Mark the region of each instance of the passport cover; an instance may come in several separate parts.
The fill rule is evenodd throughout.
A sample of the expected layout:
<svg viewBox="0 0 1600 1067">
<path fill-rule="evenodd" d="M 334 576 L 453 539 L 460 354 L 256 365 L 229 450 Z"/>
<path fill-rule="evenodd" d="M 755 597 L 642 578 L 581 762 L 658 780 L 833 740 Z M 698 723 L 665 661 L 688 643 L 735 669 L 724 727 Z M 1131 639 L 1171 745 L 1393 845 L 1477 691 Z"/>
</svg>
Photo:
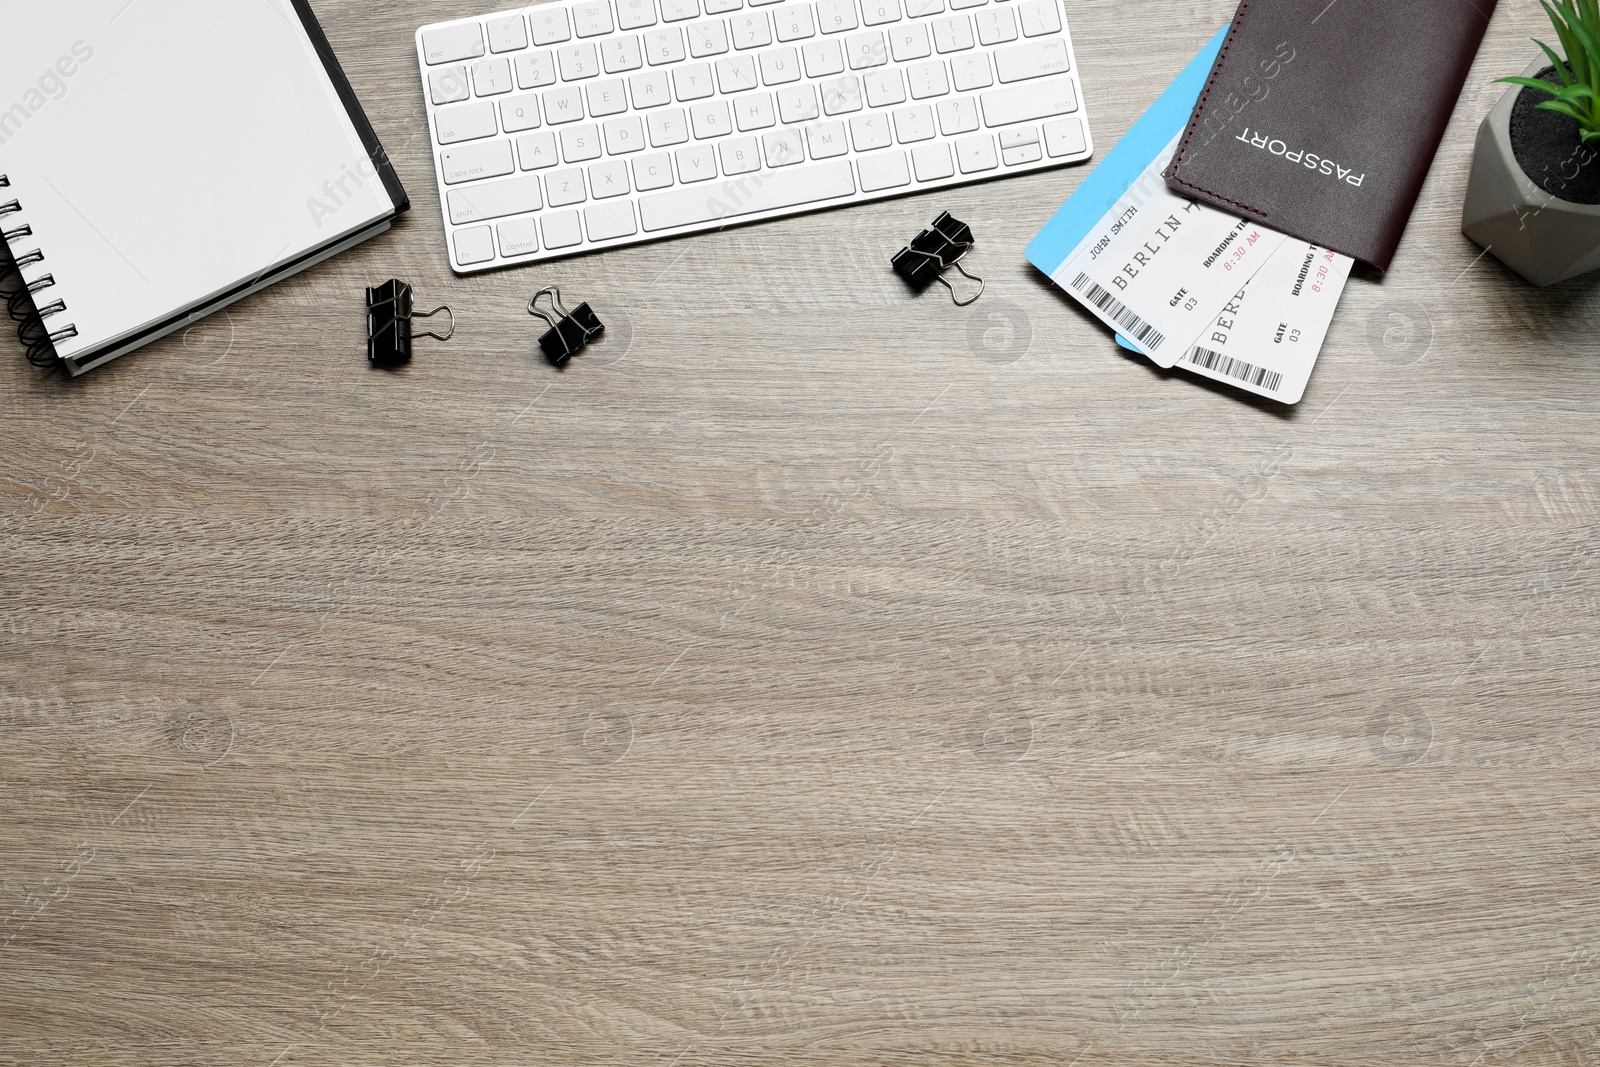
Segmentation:
<svg viewBox="0 0 1600 1067">
<path fill-rule="evenodd" d="M 1498 0 L 1243 0 L 1165 177 L 1173 190 L 1385 271 L 1390 265 Z"/>
</svg>

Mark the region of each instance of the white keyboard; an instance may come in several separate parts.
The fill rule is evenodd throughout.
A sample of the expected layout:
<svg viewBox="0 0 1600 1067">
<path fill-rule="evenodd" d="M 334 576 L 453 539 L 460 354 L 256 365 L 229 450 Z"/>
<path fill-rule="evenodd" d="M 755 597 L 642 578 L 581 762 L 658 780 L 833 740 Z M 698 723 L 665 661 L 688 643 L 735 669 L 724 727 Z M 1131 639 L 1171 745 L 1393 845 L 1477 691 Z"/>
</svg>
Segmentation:
<svg viewBox="0 0 1600 1067">
<path fill-rule="evenodd" d="M 1071 41 L 1058 0 L 561 0 L 516 10 L 422 27 L 417 43 L 451 263 L 462 274 L 1043 169 L 1088 158 L 1093 152 Z"/>
</svg>

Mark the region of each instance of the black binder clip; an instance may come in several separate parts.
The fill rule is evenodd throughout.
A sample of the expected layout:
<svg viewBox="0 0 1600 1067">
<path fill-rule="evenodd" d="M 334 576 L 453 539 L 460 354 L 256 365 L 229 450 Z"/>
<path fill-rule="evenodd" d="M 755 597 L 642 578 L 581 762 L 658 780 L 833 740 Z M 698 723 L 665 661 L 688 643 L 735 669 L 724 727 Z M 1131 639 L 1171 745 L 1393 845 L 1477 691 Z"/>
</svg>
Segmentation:
<svg viewBox="0 0 1600 1067">
<path fill-rule="evenodd" d="M 535 293 L 528 306 L 529 313 L 545 320 L 553 328 L 540 337 L 539 344 L 550 364 L 559 368 L 564 367 L 571 357 L 578 354 L 604 332 L 604 326 L 586 301 L 570 312 L 562 304 L 558 287 L 544 287 Z M 553 313 L 538 308 L 538 299 L 548 293 Z"/>
<path fill-rule="evenodd" d="M 965 271 L 960 262 L 976 243 L 970 227 L 954 218 L 947 212 L 943 212 L 934 221 L 931 228 L 922 231 L 910 244 L 891 259 L 892 268 L 919 293 L 936 281 L 948 288 L 957 307 L 965 307 L 976 301 L 984 293 L 985 281 Z M 943 272 L 952 267 L 979 285 L 979 291 L 966 300 L 959 299 Z"/>
<path fill-rule="evenodd" d="M 369 342 L 368 357 L 373 366 L 392 367 L 407 363 L 412 358 L 412 344 L 414 337 L 430 337 L 440 340 L 450 340 L 455 328 L 453 309 L 442 305 L 425 314 L 414 314 L 413 309 L 413 288 L 408 284 L 395 279 L 366 290 Z M 442 335 L 432 332 L 413 334 L 412 323 L 413 318 L 427 318 L 442 311 L 450 315 L 449 331 Z"/>
</svg>

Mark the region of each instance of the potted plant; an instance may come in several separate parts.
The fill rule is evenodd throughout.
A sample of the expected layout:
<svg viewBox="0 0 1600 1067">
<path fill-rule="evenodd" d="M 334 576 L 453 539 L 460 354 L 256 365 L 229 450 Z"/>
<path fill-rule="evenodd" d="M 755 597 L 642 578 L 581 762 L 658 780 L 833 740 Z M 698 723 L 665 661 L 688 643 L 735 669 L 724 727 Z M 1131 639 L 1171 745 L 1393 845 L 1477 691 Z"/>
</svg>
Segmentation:
<svg viewBox="0 0 1600 1067">
<path fill-rule="evenodd" d="M 1479 131 L 1463 215 L 1463 232 L 1531 283 L 1546 286 L 1600 268 L 1600 0 L 1541 0 L 1559 39 L 1562 53 L 1536 40 L 1544 54 L 1520 76 L 1499 79 L 1517 85 L 1496 104 Z"/>
</svg>

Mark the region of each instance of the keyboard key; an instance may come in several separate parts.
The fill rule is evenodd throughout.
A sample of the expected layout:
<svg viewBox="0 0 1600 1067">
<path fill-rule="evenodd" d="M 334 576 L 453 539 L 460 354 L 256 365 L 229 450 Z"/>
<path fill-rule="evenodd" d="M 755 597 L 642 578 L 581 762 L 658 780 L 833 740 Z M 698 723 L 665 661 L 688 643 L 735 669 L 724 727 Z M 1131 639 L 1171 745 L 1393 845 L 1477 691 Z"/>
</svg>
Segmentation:
<svg viewBox="0 0 1600 1067">
<path fill-rule="evenodd" d="M 857 152 L 866 152 L 890 146 L 892 142 L 889 116 L 881 111 L 856 116 L 851 119 L 849 125 L 852 143 Z M 864 187 L 866 182 L 863 176 Z"/>
<path fill-rule="evenodd" d="M 1044 39 L 998 49 L 993 53 L 999 78 L 1002 83 L 1022 81 L 1068 71 L 1070 64 L 1065 39 L 1058 37 Z"/>
<path fill-rule="evenodd" d="M 646 145 L 643 121 L 638 115 L 630 115 L 619 118 L 611 119 L 603 124 L 606 152 L 611 155 L 622 155 L 642 150 Z"/>
<path fill-rule="evenodd" d="M 901 17 L 899 0 L 863 0 L 862 7 L 862 20 L 866 26 L 877 26 L 899 21 Z"/>
<path fill-rule="evenodd" d="M 676 96 L 681 103 L 707 98 L 715 93 L 710 64 L 705 63 L 695 63 L 675 68 L 672 73 L 673 83 Z"/>
<path fill-rule="evenodd" d="M 1018 32 L 1015 17 L 1011 7 L 994 7 L 979 12 L 976 16 L 977 33 L 980 44 L 989 46 L 1017 40 Z"/>
<path fill-rule="evenodd" d="M 739 97 L 733 104 L 736 126 L 742 133 L 772 127 L 777 122 L 772 95 L 765 92 L 755 92 Z"/>
<path fill-rule="evenodd" d="M 428 65 L 457 62 L 465 59 L 482 57 L 485 53 L 483 37 L 479 26 L 475 21 L 460 24 L 435 28 L 422 33 L 424 57 Z"/>
<path fill-rule="evenodd" d="M 747 55 L 732 55 L 716 61 L 715 68 L 718 88 L 722 94 L 729 95 L 757 87 L 755 57 Z"/>
<path fill-rule="evenodd" d="M 634 183 L 637 190 L 643 192 L 667 187 L 673 184 L 673 170 L 670 153 L 661 152 L 636 158 L 633 162 Z"/>
<path fill-rule="evenodd" d="M 550 172 L 545 178 L 546 196 L 550 206 L 557 207 L 580 203 L 586 199 L 586 192 L 582 168 L 574 167 Z M 546 245 L 551 244 L 547 237 Z"/>
<path fill-rule="evenodd" d="M 825 34 L 843 32 L 858 29 L 858 23 L 854 0 L 817 0 L 816 9 L 821 31 Z"/>
<path fill-rule="evenodd" d="M 450 144 L 493 136 L 500 131 L 496 122 L 494 103 L 488 102 L 462 104 L 438 110 L 435 117 L 438 144 Z"/>
<path fill-rule="evenodd" d="M 911 180 L 907 159 L 905 152 L 896 150 L 861 157 L 857 162 L 863 192 L 871 192 L 909 185 Z"/>
<path fill-rule="evenodd" d="M 840 73 L 845 69 L 842 51 L 838 41 L 829 39 L 806 42 L 802 47 L 802 54 L 806 75 L 812 79 Z"/>
<path fill-rule="evenodd" d="M 807 126 L 805 131 L 809 153 L 812 159 L 819 160 L 844 155 L 848 150 L 844 123 L 840 121 L 828 121 Z"/>
<path fill-rule="evenodd" d="M 977 130 L 980 126 L 976 100 L 972 97 L 958 97 L 942 101 L 937 106 L 937 110 L 941 133 L 947 136 Z"/>
<path fill-rule="evenodd" d="M 727 26 L 726 20 L 713 20 L 688 26 L 688 46 L 690 55 L 696 58 L 725 54 L 729 49 Z"/>
<path fill-rule="evenodd" d="M 510 91 L 513 87 L 509 60 L 504 59 L 491 59 L 478 62 L 472 66 L 472 76 L 476 95 L 482 97 L 500 95 Z"/>
<path fill-rule="evenodd" d="M 620 78 L 613 78 L 589 84 L 586 88 L 586 96 L 590 116 L 598 118 L 622 113 L 627 110 L 628 104 L 624 80 Z"/>
<path fill-rule="evenodd" d="M 685 142 L 689 137 L 687 121 L 684 111 L 680 108 L 673 108 L 668 110 L 649 113 L 648 124 L 650 142 L 653 147 L 664 147 Z"/>
<path fill-rule="evenodd" d="M 805 156 L 801 134 L 794 129 L 784 129 L 765 133 L 762 138 L 764 153 L 768 167 L 782 167 L 804 162 Z"/>
<path fill-rule="evenodd" d="M 723 219 L 831 200 L 852 195 L 856 190 L 849 160 L 836 161 L 771 171 L 741 199 L 709 197 L 700 189 L 673 190 L 640 197 L 639 206 L 642 225 L 646 232 L 657 232 L 678 227 L 718 221 Z"/>
<path fill-rule="evenodd" d="M 592 164 L 588 167 L 589 184 L 593 197 L 597 200 L 608 199 L 631 192 L 628 180 L 628 169 L 626 161 L 609 159 L 604 161 Z"/>
<path fill-rule="evenodd" d="M 845 50 L 850 69 L 859 70 L 884 65 L 888 59 L 888 50 L 881 31 L 873 30 L 851 35 L 845 39 Z"/>
<path fill-rule="evenodd" d="M 912 159 L 917 181 L 924 182 L 944 179 L 953 176 L 954 168 L 948 144 L 943 141 L 926 144 L 920 144 L 912 149 Z"/>
<path fill-rule="evenodd" d="M 537 221 L 532 218 L 510 220 L 501 223 L 496 227 L 502 256 L 509 258 L 533 254 L 539 250 Z"/>
<path fill-rule="evenodd" d="M 1043 130 L 1047 154 L 1053 158 L 1083 153 L 1088 150 L 1082 120 L 1078 118 L 1066 118 L 1043 124 Z"/>
<path fill-rule="evenodd" d="M 783 87 L 778 91 L 779 115 L 782 122 L 792 124 L 817 118 L 819 113 L 816 95 L 813 85 L 808 84 Z"/>
<path fill-rule="evenodd" d="M 980 7 L 986 4 L 989 0 L 949 0 L 949 5 L 951 10 L 962 10 Z"/>
<path fill-rule="evenodd" d="M 964 92 L 991 86 L 994 82 L 988 55 L 983 52 L 972 52 L 951 58 L 950 66 L 954 88 L 959 92 Z"/>
<path fill-rule="evenodd" d="M 824 114 L 829 115 L 845 114 L 860 110 L 862 106 L 862 97 L 859 79 L 853 75 L 847 75 L 842 77 L 821 81 L 818 86 L 821 95 Z"/>
<path fill-rule="evenodd" d="M 541 46 L 563 42 L 572 38 L 566 9 L 560 5 L 545 4 L 529 9 L 528 16 L 534 43 Z"/>
<path fill-rule="evenodd" d="M 457 66 L 429 72 L 430 97 L 435 106 L 466 100 L 471 96 L 465 67 Z"/>
<path fill-rule="evenodd" d="M 563 86 L 558 88 L 544 91 L 542 97 L 546 123 L 554 125 L 576 121 L 584 116 L 581 88 L 574 86 Z"/>
<path fill-rule="evenodd" d="M 490 50 L 495 53 L 501 53 L 523 49 L 529 46 L 526 24 L 521 13 L 487 20 L 487 27 Z"/>
<path fill-rule="evenodd" d="M 1024 36 L 1032 37 L 1061 32 L 1062 26 L 1060 15 L 1059 0 L 1027 0 L 1019 5 L 1018 11 Z"/>
<path fill-rule="evenodd" d="M 912 98 L 919 100 L 945 95 L 949 92 L 949 85 L 946 64 L 941 61 L 935 60 L 930 62 L 915 63 L 908 66 L 906 72 Z"/>
<path fill-rule="evenodd" d="M 760 52 L 758 56 L 763 84 L 770 86 L 785 84 L 798 80 L 801 76 L 798 52 L 793 47 L 780 47 Z"/>
<path fill-rule="evenodd" d="M 583 211 L 590 241 L 605 241 L 633 235 L 638 232 L 632 203 L 626 200 L 588 207 Z"/>
<path fill-rule="evenodd" d="M 700 13 L 698 0 L 660 0 L 662 20 L 666 22 L 676 22 L 698 17 Z"/>
<path fill-rule="evenodd" d="M 526 135 L 517 139 L 517 153 L 523 170 L 537 170 L 555 165 L 559 160 L 555 132 L 543 131 L 538 133 Z"/>
<path fill-rule="evenodd" d="M 891 30 L 889 36 L 892 56 L 896 62 L 906 62 L 931 56 L 931 48 L 926 23 L 908 23 Z"/>
<path fill-rule="evenodd" d="M 810 38 L 816 33 L 812 7 L 807 3 L 785 5 L 774 9 L 772 15 L 777 39 L 781 42 L 788 42 Z"/>
<path fill-rule="evenodd" d="M 670 84 L 667 74 L 662 71 L 648 71 L 629 77 L 630 96 L 634 107 L 641 110 L 668 104 L 671 99 Z"/>
<path fill-rule="evenodd" d="M 509 133 L 517 133 L 540 126 L 541 109 L 539 95 L 530 93 L 510 97 L 500 102 L 499 109 L 504 130 Z"/>
<path fill-rule="evenodd" d="M 510 142 L 504 141 L 490 141 L 468 144 L 444 150 L 440 155 L 445 184 L 453 184 L 510 174 L 515 170 Z"/>
<path fill-rule="evenodd" d="M 1042 146 L 1036 142 L 1009 148 L 1002 148 L 1002 161 L 1008 166 L 1015 166 L 1039 161 L 1043 155 Z"/>
<path fill-rule="evenodd" d="M 985 124 L 991 127 L 1067 114 L 1077 110 L 1077 100 L 1072 81 L 1067 78 L 1052 78 L 1041 81 L 1027 82 L 981 94 L 980 98 Z"/>
<path fill-rule="evenodd" d="M 639 69 L 643 64 L 640 40 L 636 35 L 627 34 L 609 38 L 601 43 L 600 49 L 602 62 L 605 72 L 609 74 L 620 73 Z"/>
<path fill-rule="evenodd" d="M 864 77 L 864 81 L 868 106 L 876 108 L 901 103 L 907 98 L 902 75 L 898 69 L 891 68 L 886 70 L 872 72 Z"/>
<path fill-rule="evenodd" d="M 1038 143 L 1039 137 L 1038 128 L 1030 126 L 1022 126 L 1002 131 L 999 135 L 999 143 L 1002 151 L 1009 148 Z"/>
<path fill-rule="evenodd" d="M 602 152 L 601 140 L 598 127 L 592 123 L 576 126 L 569 126 L 560 131 L 563 160 L 568 163 L 583 162 L 598 158 Z"/>
<path fill-rule="evenodd" d="M 580 42 L 555 50 L 561 76 L 564 81 L 580 80 L 595 76 L 600 72 L 600 68 L 595 45 L 590 42 Z"/>
<path fill-rule="evenodd" d="M 560 132 L 563 160 L 568 163 L 577 163 L 599 158 L 602 150 L 601 137 L 597 126 L 593 124 L 586 124 L 579 126 L 568 126 Z"/>
<path fill-rule="evenodd" d="M 986 133 L 957 140 L 954 146 L 958 166 L 963 174 L 978 173 L 998 168 L 998 163 L 993 136 Z"/>
<path fill-rule="evenodd" d="M 448 194 L 448 205 L 451 223 L 459 225 L 540 210 L 543 206 L 538 175 L 530 175 L 496 182 L 487 182 L 465 188 L 452 190 Z"/>
<path fill-rule="evenodd" d="M 640 29 L 655 25 L 657 20 L 654 0 L 617 0 L 617 18 L 619 28 L 625 30 Z"/>
<path fill-rule="evenodd" d="M 573 25 L 578 37 L 583 38 L 591 37 L 612 32 L 614 28 L 609 0 L 580 0 L 571 7 Z"/>
<path fill-rule="evenodd" d="M 763 10 L 746 12 L 735 16 L 729 20 L 732 36 L 732 42 L 735 49 L 744 50 L 757 47 L 764 47 L 772 43 L 772 35 L 768 12 Z"/>
<path fill-rule="evenodd" d="M 692 131 L 696 139 L 706 139 L 724 136 L 732 132 L 732 123 L 727 100 L 717 99 L 695 104 L 689 108 Z"/>
<path fill-rule="evenodd" d="M 514 59 L 519 88 L 528 89 L 554 84 L 556 77 L 554 55 L 550 50 L 540 50 L 519 55 Z"/>
<path fill-rule="evenodd" d="M 944 0 L 905 0 L 907 15 L 912 18 L 921 18 L 943 13 L 945 9 Z"/>
<path fill-rule="evenodd" d="M 686 58 L 681 28 L 674 26 L 665 26 L 643 34 L 645 55 L 648 63 L 653 66 L 679 62 Z"/>
<path fill-rule="evenodd" d="M 897 140 L 901 143 L 919 142 L 933 138 L 937 132 L 934 123 L 933 109 L 927 105 L 916 105 L 911 107 L 897 109 L 892 114 Z"/>
<path fill-rule="evenodd" d="M 674 153 L 680 180 L 686 183 L 699 182 L 715 178 L 717 174 L 714 145 L 693 145 L 677 149 Z"/>
<path fill-rule="evenodd" d="M 725 14 L 740 9 L 743 5 L 742 0 L 704 0 L 704 10 L 707 15 Z"/>
<path fill-rule="evenodd" d="M 719 153 L 722 163 L 723 175 L 734 176 L 753 172 L 761 168 L 760 151 L 756 137 L 738 137 L 722 142 L 719 146 Z"/>
<path fill-rule="evenodd" d="M 541 229 L 546 249 L 556 249 L 578 245 L 583 240 L 578 211 L 570 210 L 548 214 L 541 219 Z"/>
<path fill-rule="evenodd" d="M 495 246 L 492 228 L 486 225 L 457 231 L 454 236 L 457 263 L 464 266 L 493 260 L 495 256 Z"/>
<path fill-rule="evenodd" d="M 965 50 L 973 47 L 975 42 L 970 15 L 961 14 L 934 20 L 932 24 L 936 50 L 941 53 Z"/>
</svg>

